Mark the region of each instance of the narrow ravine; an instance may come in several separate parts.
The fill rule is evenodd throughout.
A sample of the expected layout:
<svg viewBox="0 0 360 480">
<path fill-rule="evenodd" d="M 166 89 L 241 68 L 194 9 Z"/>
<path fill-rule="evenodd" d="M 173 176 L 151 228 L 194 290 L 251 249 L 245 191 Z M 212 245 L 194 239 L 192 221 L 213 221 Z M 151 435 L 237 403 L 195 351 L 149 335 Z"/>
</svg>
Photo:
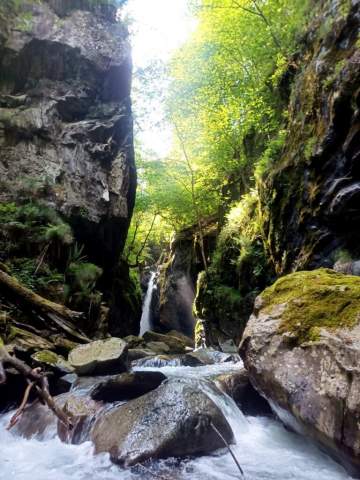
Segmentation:
<svg viewBox="0 0 360 480">
<path fill-rule="evenodd" d="M 38 480 L 47 480 L 52 477 L 58 480 L 80 480 L 84 479 L 119 480 L 151 479 L 204 480 L 231 480 L 239 478 L 239 473 L 230 455 L 225 449 L 218 451 L 211 455 L 190 459 L 170 459 L 159 461 L 125 470 L 111 463 L 107 454 L 93 455 L 93 448 L 90 441 L 78 446 L 61 443 L 52 427 L 48 429 L 42 440 L 36 439 L 26 440 L 5 429 L 10 414 L 1 415 L 0 428 L 0 454 L 2 478 L 15 478 L 19 480 L 30 480 L 34 478 L 34 471 Z M 194 384 L 205 392 L 222 411 L 233 430 L 236 442 L 232 448 L 243 468 L 246 480 L 291 480 L 345 480 L 350 478 L 341 467 L 305 438 L 289 431 L 278 421 L 274 418 L 259 416 L 244 416 L 232 399 L 217 389 L 211 379 L 215 375 L 236 371 L 242 366 L 240 362 L 194 367 L 165 367 L 157 369 L 148 367 L 141 370 L 159 370 L 171 379 L 175 378 Z"/>
</svg>

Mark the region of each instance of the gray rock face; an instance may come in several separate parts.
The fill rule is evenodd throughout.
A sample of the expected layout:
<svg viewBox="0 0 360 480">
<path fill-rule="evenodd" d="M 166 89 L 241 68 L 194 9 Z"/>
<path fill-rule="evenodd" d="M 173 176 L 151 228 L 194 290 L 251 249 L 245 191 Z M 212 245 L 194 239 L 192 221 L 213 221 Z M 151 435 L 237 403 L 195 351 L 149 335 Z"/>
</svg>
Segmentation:
<svg viewBox="0 0 360 480">
<path fill-rule="evenodd" d="M 126 28 L 115 20 L 115 10 L 109 6 L 96 6 L 96 2 L 85 0 L 70 1 L 44 0 L 40 2 L 21 2 L 18 12 L 5 11 L 7 24 L 1 29 L 0 48 L 0 175 L 4 186 L 1 190 L 0 200 L 5 201 L 14 198 L 25 178 L 47 186 L 46 200 L 72 223 L 77 241 L 84 244 L 88 258 L 106 269 L 111 269 L 123 246 L 134 203 L 136 177 L 133 154 L 132 123 L 130 98 L 131 76 L 131 60 Z"/>
<path fill-rule="evenodd" d="M 96 341 L 83 345 L 77 347 L 70 352 L 68 360 L 78 375 L 106 375 L 110 374 L 121 373 L 127 370 L 127 354 L 128 350 L 126 342 L 118 338 L 111 338 L 109 339 Z"/>
<path fill-rule="evenodd" d="M 288 73 L 288 78 L 294 76 L 289 107 L 288 139 L 272 173 L 261 186 L 261 210 L 265 212 L 263 230 L 269 256 L 275 265 L 278 274 L 283 274 L 294 270 L 311 269 L 321 266 L 330 267 L 334 264 L 334 250 L 347 249 L 354 257 L 358 257 L 360 207 L 360 183 L 359 154 L 360 136 L 358 116 L 360 71 L 359 66 L 359 50 L 356 44 L 360 22 L 360 5 L 358 1 L 349 2 L 349 14 L 343 15 L 336 0 L 328 2 L 315 2 L 313 19 L 304 42 L 302 55 L 296 58 L 297 67 Z M 324 36 L 323 27 L 326 23 L 330 27 Z M 341 51 L 341 60 L 337 55 Z"/>
<path fill-rule="evenodd" d="M 195 321 L 192 311 L 192 307 L 195 296 L 195 287 L 193 279 L 196 256 L 193 245 L 193 232 L 190 230 L 178 234 L 172 239 L 170 256 L 169 260 L 163 268 L 160 276 L 159 285 L 160 294 L 159 305 L 159 327 L 168 330 L 176 330 L 190 337 L 193 337 Z"/>
<path fill-rule="evenodd" d="M 91 435 L 97 453 L 109 451 L 112 461 L 129 466 L 153 458 L 180 457 L 188 455 L 204 454 L 225 446 L 221 440 L 211 427 L 211 421 L 228 441 L 232 441 L 233 436 L 231 428 L 220 411 L 215 405 L 205 394 L 186 383 L 173 381 L 164 384 L 155 390 L 122 406 L 114 408 L 98 418 L 92 430 Z"/>
</svg>

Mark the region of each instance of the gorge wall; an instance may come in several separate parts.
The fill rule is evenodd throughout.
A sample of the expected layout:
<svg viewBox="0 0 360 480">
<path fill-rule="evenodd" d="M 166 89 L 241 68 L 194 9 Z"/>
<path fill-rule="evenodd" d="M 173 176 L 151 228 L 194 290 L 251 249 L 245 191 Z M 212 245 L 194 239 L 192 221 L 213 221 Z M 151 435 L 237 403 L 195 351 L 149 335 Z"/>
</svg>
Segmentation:
<svg viewBox="0 0 360 480">
<path fill-rule="evenodd" d="M 275 139 L 276 145 L 263 173 L 255 174 L 256 188 L 243 197 L 241 208 L 246 213 L 235 228 L 225 227 L 219 237 L 208 275 L 199 278 L 196 308 L 198 317 L 206 320 L 209 339 L 215 344 L 224 337 L 240 338 L 252 310 L 255 297 L 277 277 L 293 271 L 321 267 L 333 267 L 354 274 L 360 254 L 358 221 L 360 217 L 359 116 L 360 59 L 358 34 L 360 17 L 358 0 L 349 1 L 324 0 L 313 2 L 313 12 L 305 36 L 298 41 L 298 53 L 288 60 L 288 66 L 278 85 L 279 105 L 286 116 L 286 137 L 282 140 Z M 252 155 L 257 152 L 248 152 L 244 154 Z"/>
<path fill-rule="evenodd" d="M 136 180 L 133 145 L 133 132 L 130 95 L 132 68 L 127 28 L 116 19 L 116 7 L 110 2 L 53 0 L 14 2 L 6 0 L 0 5 L 0 171 L 1 183 L 0 200 L 5 203 L 16 202 L 25 185 L 35 185 L 42 202 L 54 209 L 71 226 L 76 243 L 83 246 L 83 253 L 89 261 L 102 268 L 103 274 L 98 282 L 106 300 L 111 304 L 109 331 L 116 333 L 132 333 L 138 313 L 125 306 L 128 318 L 123 321 L 124 302 L 131 303 L 131 294 L 113 291 L 114 284 L 126 289 L 128 274 L 126 266 L 119 267 L 118 262 L 125 242 L 135 200 Z"/>
</svg>

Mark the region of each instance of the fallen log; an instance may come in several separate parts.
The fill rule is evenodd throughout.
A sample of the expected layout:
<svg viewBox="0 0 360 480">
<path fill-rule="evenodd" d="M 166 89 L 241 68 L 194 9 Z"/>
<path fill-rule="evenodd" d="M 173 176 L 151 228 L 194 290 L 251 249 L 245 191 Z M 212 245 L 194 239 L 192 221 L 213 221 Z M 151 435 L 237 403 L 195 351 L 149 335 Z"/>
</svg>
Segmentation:
<svg viewBox="0 0 360 480">
<path fill-rule="evenodd" d="M 17 302 L 17 306 L 21 306 L 33 310 L 43 317 L 54 324 L 69 335 L 83 342 L 91 341 L 80 331 L 75 326 L 73 322 L 78 320 L 84 317 L 84 313 L 74 311 L 63 305 L 48 300 L 24 286 L 17 279 L 0 269 L 0 291 L 11 296 Z"/>
</svg>

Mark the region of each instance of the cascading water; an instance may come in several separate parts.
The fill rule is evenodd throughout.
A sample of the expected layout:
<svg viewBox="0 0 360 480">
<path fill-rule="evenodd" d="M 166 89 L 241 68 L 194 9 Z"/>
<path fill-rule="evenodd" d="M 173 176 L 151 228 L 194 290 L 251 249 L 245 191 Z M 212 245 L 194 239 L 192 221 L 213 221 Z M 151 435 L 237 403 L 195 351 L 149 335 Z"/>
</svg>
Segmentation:
<svg viewBox="0 0 360 480">
<path fill-rule="evenodd" d="M 239 479 L 240 475 L 229 453 L 224 449 L 213 454 L 184 460 L 170 459 L 158 461 L 126 470 L 111 463 L 107 454 L 93 455 L 92 445 L 88 442 L 78 445 L 68 445 L 60 442 L 53 424 L 40 439 L 25 440 L 12 431 L 5 431 L 10 414 L 0 416 L 0 479 L 33 480 L 35 471 L 37 480 L 86 480 L 90 478 L 94 480 L 229 480 Z M 181 378 L 181 381 L 194 383 L 206 393 L 220 408 L 233 430 L 236 442 L 232 449 L 244 470 L 246 480 L 352 480 L 341 467 L 306 439 L 285 429 L 275 418 L 244 416 L 232 399 L 217 389 L 211 379 L 215 375 L 236 371 L 241 367 L 241 363 L 223 363 L 214 365 L 195 367 L 183 367 L 141 368 L 141 370 L 160 370 L 169 378 Z M 80 389 L 79 394 L 85 393 Z"/>
<path fill-rule="evenodd" d="M 151 303 L 154 290 L 157 288 L 155 280 L 156 278 L 156 272 L 152 272 L 149 281 L 148 285 L 147 290 L 143 304 L 142 314 L 140 324 L 140 330 L 139 335 L 141 336 L 147 331 L 151 330 Z"/>
</svg>

